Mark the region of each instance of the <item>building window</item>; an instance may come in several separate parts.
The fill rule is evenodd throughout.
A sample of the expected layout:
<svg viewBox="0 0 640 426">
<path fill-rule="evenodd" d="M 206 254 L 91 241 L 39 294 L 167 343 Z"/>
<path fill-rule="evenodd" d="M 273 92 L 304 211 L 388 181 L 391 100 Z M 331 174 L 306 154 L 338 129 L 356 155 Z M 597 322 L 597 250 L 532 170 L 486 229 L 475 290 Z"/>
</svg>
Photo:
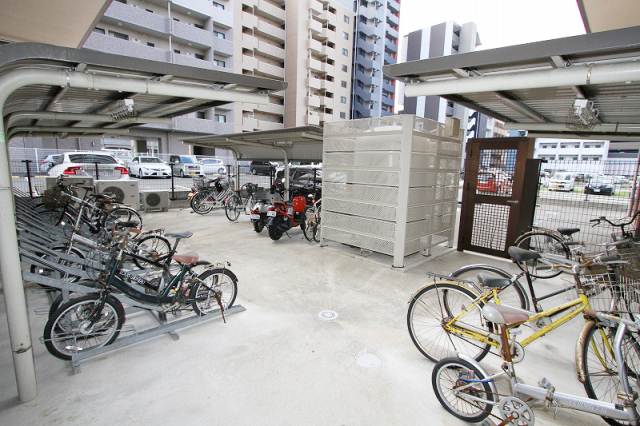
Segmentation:
<svg viewBox="0 0 640 426">
<path fill-rule="evenodd" d="M 151 42 L 146 42 L 146 45 L 149 47 L 155 47 L 155 43 Z"/>
<path fill-rule="evenodd" d="M 222 114 L 215 114 L 214 116 L 214 120 L 219 123 L 226 123 L 226 115 Z"/>
<path fill-rule="evenodd" d="M 345 40 L 349 40 L 349 33 L 347 32 L 343 32 L 343 37 Z"/>
<path fill-rule="evenodd" d="M 344 112 L 340 112 L 340 117 L 341 119 L 345 119 L 346 117 L 346 113 Z"/>
<path fill-rule="evenodd" d="M 342 68 L 341 68 L 343 72 L 347 72 L 348 70 L 348 66 L 346 65 L 342 65 Z"/>
<path fill-rule="evenodd" d="M 226 67 L 226 62 L 224 60 L 214 59 L 214 64 L 220 67 Z"/>
<path fill-rule="evenodd" d="M 212 1 L 212 3 L 213 7 L 218 8 L 222 10 L 226 9 L 224 8 L 226 7 L 222 4 L 215 1 Z"/>
<path fill-rule="evenodd" d="M 219 39 L 226 39 L 226 37 L 225 33 L 218 31 L 215 30 L 213 31 L 216 38 L 217 37 Z"/>
<path fill-rule="evenodd" d="M 199 119 L 206 119 L 206 112 L 204 111 L 197 111 L 196 113 L 196 117 Z"/>
<path fill-rule="evenodd" d="M 120 39 L 125 40 L 129 40 L 129 36 L 126 34 L 115 31 L 110 30 L 109 33 L 110 36 Z"/>
<path fill-rule="evenodd" d="M 346 48 L 342 48 L 342 55 L 344 56 L 348 56 L 348 49 Z"/>
<path fill-rule="evenodd" d="M 173 52 L 177 54 L 181 54 L 181 51 L 178 49 L 173 49 Z"/>
<path fill-rule="evenodd" d="M 105 34 L 105 30 L 104 29 L 99 27 L 95 27 L 93 31 L 94 32 L 101 34 Z"/>
<path fill-rule="evenodd" d="M 345 96 L 341 96 L 340 98 L 340 102 L 343 104 L 346 104 L 347 102 L 347 98 Z"/>
<path fill-rule="evenodd" d="M 350 24 L 350 17 L 346 15 L 344 15 L 344 22 L 348 24 L 349 22 Z"/>
<path fill-rule="evenodd" d="M 341 82 L 341 86 L 342 88 L 346 88 L 347 86 L 347 81 L 342 80 Z"/>
<path fill-rule="evenodd" d="M 204 60 L 205 58 L 204 54 L 199 53 L 195 53 L 194 55 L 197 59 Z"/>
</svg>

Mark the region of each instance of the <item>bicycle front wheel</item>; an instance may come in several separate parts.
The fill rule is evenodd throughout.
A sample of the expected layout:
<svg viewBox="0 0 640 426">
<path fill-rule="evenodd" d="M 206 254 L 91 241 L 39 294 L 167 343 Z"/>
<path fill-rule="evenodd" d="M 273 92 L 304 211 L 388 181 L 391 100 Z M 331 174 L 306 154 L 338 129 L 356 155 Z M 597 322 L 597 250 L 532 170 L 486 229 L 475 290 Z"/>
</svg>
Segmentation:
<svg viewBox="0 0 640 426">
<path fill-rule="evenodd" d="M 477 368 L 469 362 L 457 357 L 450 357 L 439 361 L 432 370 L 432 386 L 438 400 L 448 412 L 458 418 L 470 423 L 479 423 L 490 415 L 497 397 L 493 392 L 491 387 L 487 381 L 487 377 Z"/>
<path fill-rule="evenodd" d="M 517 238 L 514 245 L 520 248 L 536 252 L 542 254 L 552 254 L 562 256 L 568 259 L 571 257 L 571 251 L 564 241 L 556 235 L 548 232 L 540 231 L 532 231 L 524 234 Z M 536 260 L 532 260 L 526 264 L 531 276 L 537 278 L 546 279 L 558 276 L 562 271 L 557 269 L 553 269 L 549 266 Z M 519 268 L 524 271 L 525 267 L 522 263 L 516 262 Z"/>
<path fill-rule="evenodd" d="M 213 194 L 207 191 L 200 191 L 193 196 L 190 202 L 190 206 L 195 213 L 202 215 L 208 214 L 213 208 L 213 203 L 208 199 L 214 197 Z"/>
<path fill-rule="evenodd" d="M 238 194 L 234 193 L 229 196 L 225 203 L 225 214 L 228 220 L 232 222 L 237 221 L 243 209 L 242 200 Z"/>
<path fill-rule="evenodd" d="M 221 268 L 216 268 L 206 270 L 199 275 L 197 280 L 190 290 L 190 298 L 192 301 L 192 308 L 197 315 L 205 315 L 221 308 L 215 295 L 218 294 L 220 298 L 220 303 L 225 310 L 233 306 L 237 295 L 237 279 L 231 271 Z"/>
<path fill-rule="evenodd" d="M 159 235 L 148 235 L 137 240 L 134 250 L 135 254 L 146 259 L 133 258 L 133 260 L 136 266 L 141 269 L 145 269 L 153 266 L 153 264 L 145 260 L 145 259 L 156 261 L 169 255 L 171 251 L 171 244 L 167 239 Z"/>
<path fill-rule="evenodd" d="M 416 294 L 410 302 L 407 314 L 407 324 L 410 336 L 414 344 L 423 355 L 432 361 L 436 362 L 447 357 L 463 354 L 471 357 L 479 361 L 489 352 L 491 345 L 461 334 L 459 330 L 465 330 L 478 335 L 483 335 L 492 330 L 492 325 L 484 320 L 481 313 L 482 303 L 474 303 L 478 296 L 463 286 L 447 282 L 438 282 L 425 287 Z M 453 317 L 458 317 L 456 321 L 452 321 Z"/>
</svg>

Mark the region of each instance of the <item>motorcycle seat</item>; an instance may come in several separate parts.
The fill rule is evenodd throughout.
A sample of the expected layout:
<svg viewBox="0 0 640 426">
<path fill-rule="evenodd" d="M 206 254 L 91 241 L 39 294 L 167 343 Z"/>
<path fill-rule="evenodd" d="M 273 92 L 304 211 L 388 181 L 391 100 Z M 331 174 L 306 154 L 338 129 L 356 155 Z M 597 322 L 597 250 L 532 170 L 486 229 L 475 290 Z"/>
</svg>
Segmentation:
<svg viewBox="0 0 640 426">
<path fill-rule="evenodd" d="M 183 265 L 187 265 L 192 266 L 196 264 L 199 260 L 199 256 L 196 254 L 188 253 L 190 254 L 180 255 L 174 255 L 173 258 L 176 262 Z"/>
</svg>

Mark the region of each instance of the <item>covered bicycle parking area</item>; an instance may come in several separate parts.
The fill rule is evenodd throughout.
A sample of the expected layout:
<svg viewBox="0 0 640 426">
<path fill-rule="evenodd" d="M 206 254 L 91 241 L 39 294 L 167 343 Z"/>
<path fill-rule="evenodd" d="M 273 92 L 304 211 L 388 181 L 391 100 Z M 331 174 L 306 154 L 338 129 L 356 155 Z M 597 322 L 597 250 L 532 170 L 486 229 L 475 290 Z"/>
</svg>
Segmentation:
<svg viewBox="0 0 640 426">
<path fill-rule="evenodd" d="M 386 75 L 405 82 L 405 96 L 440 96 L 503 122 L 508 130 L 526 131 L 529 138 L 545 138 L 546 145 L 562 148 L 571 144 L 566 139 L 586 140 L 584 147 L 596 146 L 588 140 L 615 141 L 621 146 L 640 140 L 640 27 L 632 27 L 577 36 L 384 66 Z M 622 217 L 635 213 L 640 207 L 639 157 L 636 150 L 635 156 L 626 159 L 558 156 L 553 160 L 537 155 L 542 159 L 540 180 L 530 179 L 527 191 L 538 192 L 534 219 L 501 243 L 502 251 L 530 225 L 552 228 L 576 227 L 581 229 L 580 238 L 592 245 L 609 241 L 611 230 L 604 227 L 591 228 L 589 220 L 599 216 Z M 504 155 L 499 142 L 507 143 L 507 139 L 495 138 L 491 150 L 479 151 L 486 154 L 474 167 L 478 170 L 465 170 L 465 177 L 475 172 L 510 174 L 508 160 L 496 161 L 496 156 Z M 560 172 L 570 176 L 571 184 L 569 192 L 552 191 L 544 174 L 553 176 Z M 607 197 L 589 189 L 590 181 L 611 182 Z M 473 225 L 485 224 L 490 227 L 507 226 L 493 215 L 477 218 Z M 504 208 L 516 214 L 518 207 L 515 193 L 507 191 L 502 194 L 507 203 Z M 480 194 L 475 181 L 471 192 Z M 468 144 L 467 166 L 471 156 Z M 463 221 L 466 214 L 463 200 Z"/>
<path fill-rule="evenodd" d="M 0 106 L 3 116 L 0 132 L 0 185 L 0 243 L 2 250 L 0 261 L 1 278 L 6 308 L 18 393 L 22 401 L 32 400 L 36 394 L 36 386 L 32 339 L 21 273 L 21 267 L 17 242 L 8 154 L 8 140 L 17 135 L 78 135 L 129 134 L 140 124 L 166 124 L 171 117 L 231 102 L 265 103 L 269 92 L 282 90 L 287 86 L 283 82 L 224 72 L 200 69 L 101 53 L 83 49 L 74 49 L 34 43 L 18 43 L 0 46 Z"/>
</svg>

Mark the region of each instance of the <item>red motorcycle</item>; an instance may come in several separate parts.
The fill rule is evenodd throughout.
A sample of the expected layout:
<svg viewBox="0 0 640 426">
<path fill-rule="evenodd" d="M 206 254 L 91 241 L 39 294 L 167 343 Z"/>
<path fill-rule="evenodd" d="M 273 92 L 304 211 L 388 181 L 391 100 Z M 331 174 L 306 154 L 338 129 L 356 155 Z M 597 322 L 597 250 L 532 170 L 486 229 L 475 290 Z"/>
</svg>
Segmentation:
<svg viewBox="0 0 640 426">
<path fill-rule="evenodd" d="M 305 195 L 297 195 L 292 198 L 291 204 L 281 199 L 278 201 L 274 200 L 272 204 L 267 210 L 267 227 L 270 238 L 275 241 L 280 239 L 285 232 L 299 225 L 304 232 L 306 221 L 305 211 L 307 206 Z"/>
</svg>

